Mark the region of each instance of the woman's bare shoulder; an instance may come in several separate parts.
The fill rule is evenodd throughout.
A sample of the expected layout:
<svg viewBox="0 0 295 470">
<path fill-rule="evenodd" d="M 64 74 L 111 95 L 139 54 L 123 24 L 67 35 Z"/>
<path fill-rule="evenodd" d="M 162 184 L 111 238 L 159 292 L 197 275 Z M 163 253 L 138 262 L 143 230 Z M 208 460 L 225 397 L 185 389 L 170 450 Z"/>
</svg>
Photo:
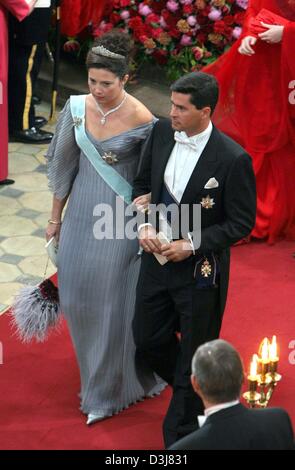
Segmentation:
<svg viewBox="0 0 295 470">
<path fill-rule="evenodd" d="M 134 126 L 139 126 L 152 121 L 154 116 L 151 112 L 144 104 L 134 97 L 130 95 L 130 102 L 133 109 L 134 122 Z"/>
</svg>

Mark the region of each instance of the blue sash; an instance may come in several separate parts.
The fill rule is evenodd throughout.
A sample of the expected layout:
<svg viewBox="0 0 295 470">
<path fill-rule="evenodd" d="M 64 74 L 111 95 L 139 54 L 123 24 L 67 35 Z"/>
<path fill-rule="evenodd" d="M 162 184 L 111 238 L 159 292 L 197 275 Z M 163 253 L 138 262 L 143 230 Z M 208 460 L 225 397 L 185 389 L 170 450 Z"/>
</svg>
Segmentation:
<svg viewBox="0 0 295 470">
<path fill-rule="evenodd" d="M 86 95 L 70 96 L 70 104 L 71 112 L 75 129 L 75 136 L 77 144 L 86 156 L 97 172 L 111 189 L 123 199 L 127 204 L 131 204 L 132 200 L 131 196 L 132 194 L 132 187 L 117 171 L 104 161 L 98 151 L 88 137 L 85 131 L 85 115 Z"/>
</svg>

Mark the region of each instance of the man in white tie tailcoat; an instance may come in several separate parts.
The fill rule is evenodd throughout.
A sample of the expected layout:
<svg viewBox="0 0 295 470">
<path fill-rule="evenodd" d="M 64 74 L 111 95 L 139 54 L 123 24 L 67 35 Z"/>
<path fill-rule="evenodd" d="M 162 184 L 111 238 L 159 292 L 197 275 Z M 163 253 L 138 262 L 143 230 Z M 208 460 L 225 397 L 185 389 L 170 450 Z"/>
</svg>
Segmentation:
<svg viewBox="0 0 295 470">
<path fill-rule="evenodd" d="M 175 82 L 171 88 L 171 120 L 161 118 L 155 125 L 146 147 L 134 185 L 133 198 L 151 192 L 151 213 L 148 220 L 138 227 L 140 244 L 143 249 L 142 264 L 138 283 L 136 306 L 133 327 L 138 362 L 144 362 L 173 387 L 173 394 L 163 426 L 166 447 L 196 429 L 198 415 L 203 413 L 203 402 L 194 392 L 190 382 L 191 360 L 197 347 L 207 341 L 218 338 L 226 301 L 229 276 L 230 246 L 250 233 L 255 221 L 256 205 L 255 179 L 251 159 L 244 149 L 212 125 L 211 117 L 218 100 L 218 84 L 213 76 L 199 72 L 186 75 Z M 159 204 L 163 207 L 175 207 L 179 210 L 164 214 L 161 208 L 154 224 L 156 208 Z M 162 254 L 167 262 L 161 265 L 155 255 Z M 171 243 L 163 243 L 163 236 L 156 235 L 160 230 Z M 194 216 L 201 212 L 201 220 Z"/>
</svg>

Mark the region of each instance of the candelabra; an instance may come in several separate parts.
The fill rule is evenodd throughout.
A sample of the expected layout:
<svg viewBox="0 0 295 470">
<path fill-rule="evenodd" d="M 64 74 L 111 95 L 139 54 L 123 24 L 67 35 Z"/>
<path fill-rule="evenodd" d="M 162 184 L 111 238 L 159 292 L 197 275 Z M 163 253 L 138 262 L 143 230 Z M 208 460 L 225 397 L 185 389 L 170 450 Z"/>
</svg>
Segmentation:
<svg viewBox="0 0 295 470">
<path fill-rule="evenodd" d="M 260 351 L 260 357 L 256 354 L 253 355 L 248 378 L 248 391 L 243 394 L 243 396 L 251 408 L 257 407 L 266 408 L 278 383 L 283 377 L 277 372 L 279 359 L 277 353 L 277 349 L 276 336 L 273 336 L 271 344 L 266 337 L 261 344 Z"/>
</svg>

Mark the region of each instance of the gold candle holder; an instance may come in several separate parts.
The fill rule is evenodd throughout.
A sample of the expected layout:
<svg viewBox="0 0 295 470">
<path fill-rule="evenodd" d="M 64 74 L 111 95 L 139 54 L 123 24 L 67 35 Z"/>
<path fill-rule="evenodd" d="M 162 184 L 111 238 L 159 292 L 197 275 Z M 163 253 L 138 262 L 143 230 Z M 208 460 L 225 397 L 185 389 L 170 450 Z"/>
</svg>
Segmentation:
<svg viewBox="0 0 295 470">
<path fill-rule="evenodd" d="M 259 402 L 261 398 L 261 394 L 256 391 L 257 389 L 258 382 L 257 381 L 257 377 L 248 376 L 248 391 L 243 394 L 244 399 L 245 399 L 252 408 Z"/>
<path fill-rule="evenodd" d="M 252 357 L 252 361 L 250 367 L 250 375 L 248 375 L 248 391 L 243 394 L 244 399 L 247 401 L 250 406 L 251 407 L 255 407 L 256 403 L 260 401 L 261 397 L 261 396 L 258 392 L 257 394 L 258 377 L 257 373 L 258 361 L 258 357 L 255 353 Z"/>
<path fill-rule="evenodd" d="M 282 376 L 277 372 L 279 359 L 277 352 L 276 336 L 273 336 L 271 345 L 266 337 L 261 344 L 260 349 L 261 358 L 256 355 L 253 355 L 250 374 L 248 377 L 248 390 L 243 396 L 251 408 L 257 406 L 263 408 L 267 407 L 278 382 L 282 379 Z M 259 388 L 259 394 L 257 391 Z"/>
</svg>

